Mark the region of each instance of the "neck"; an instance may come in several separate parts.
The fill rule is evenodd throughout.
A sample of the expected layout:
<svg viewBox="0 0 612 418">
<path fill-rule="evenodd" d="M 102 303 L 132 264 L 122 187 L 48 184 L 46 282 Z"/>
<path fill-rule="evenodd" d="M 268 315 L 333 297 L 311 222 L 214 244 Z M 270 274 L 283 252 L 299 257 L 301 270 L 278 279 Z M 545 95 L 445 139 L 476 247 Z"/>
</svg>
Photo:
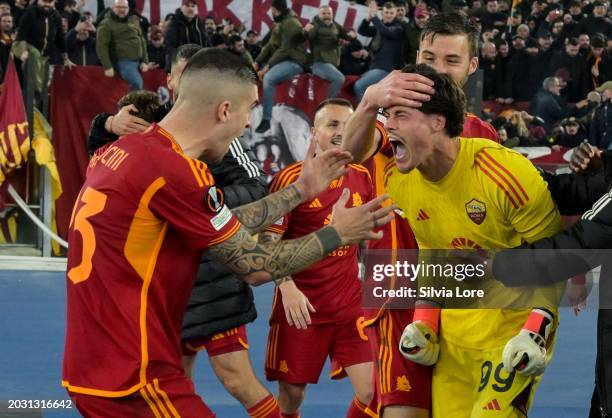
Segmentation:
<svg viewBox="0 0 612 418">
<path fill-rule="evenodd" d="M 436 141 L 433 153 L 420 165 L 417 168 L 426 179 L 432 182 L 436 182 L 441 180 L 449 173 L 453 166 L 458 154 L 460 146 L 459 137 L 451 138 L 445 135 L 439 137 Z"/>
<path fill-rule="evenodd" d="M 174 139 L 181 148 L 184 154 L 191 158 L 196 159 L 206 153 L 215 136 L 214 124 L 207 120 L 206 123 L 185 123 L 185 121 L 202 120 L 205 112 L 198 112 L 195 114 L 191 111 L 183 104 L 175 104 L 171 110 L 158 125 L 171 134 Z"/>
</svg>

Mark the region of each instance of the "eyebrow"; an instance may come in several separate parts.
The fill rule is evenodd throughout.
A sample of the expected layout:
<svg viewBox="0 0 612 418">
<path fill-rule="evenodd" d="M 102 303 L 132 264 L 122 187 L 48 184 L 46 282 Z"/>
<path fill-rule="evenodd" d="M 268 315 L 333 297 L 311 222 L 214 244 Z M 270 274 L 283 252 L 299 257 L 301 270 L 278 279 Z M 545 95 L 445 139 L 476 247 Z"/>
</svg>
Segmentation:
<svg viewBox="0 0 612 418">
<path fill-rule="evenodd" d="M 251 110 L 255 108 L 259 103 L 259 102 L 260 101 L 256 100 L 250 105 L 249 109 L 251 109 Z"/>
</svg>

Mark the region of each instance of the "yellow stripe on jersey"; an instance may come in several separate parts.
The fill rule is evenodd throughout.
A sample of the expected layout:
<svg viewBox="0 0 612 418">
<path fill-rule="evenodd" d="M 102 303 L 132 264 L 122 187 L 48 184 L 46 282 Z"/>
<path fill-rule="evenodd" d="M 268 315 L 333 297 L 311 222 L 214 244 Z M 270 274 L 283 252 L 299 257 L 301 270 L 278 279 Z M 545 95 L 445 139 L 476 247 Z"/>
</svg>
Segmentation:
<svg viewBox="0 0 612 418">
<path fill-rule="evenodd" d="M 142 388 L 140 391 L 141 396 L 143 397 L 156 418 L 162 418 L 158 409 L 154 402 L 150 399 L 145 388 Z"/>
<path fill-rule="evenodd" d="M 156 392 L 160 394 L 162 398 L 169 410 L 172 414 L 174 418 L 181 418 L 180 414 L 178 412 L 170 400 L 166 392 L 164 391 L 160 388 L 158 379 L 154 379 L 153 382 L 154 388 Z"/>
<path fill-rule="evenodd" d="M 276 174 L 270 185 L 270 192 L 272 193 L 282 189 L 283 188 L 292 183 L 298 178 L 302 168 L 302 163 L 300 162 L 286 168 L 282 171 Z"/>
</svg>

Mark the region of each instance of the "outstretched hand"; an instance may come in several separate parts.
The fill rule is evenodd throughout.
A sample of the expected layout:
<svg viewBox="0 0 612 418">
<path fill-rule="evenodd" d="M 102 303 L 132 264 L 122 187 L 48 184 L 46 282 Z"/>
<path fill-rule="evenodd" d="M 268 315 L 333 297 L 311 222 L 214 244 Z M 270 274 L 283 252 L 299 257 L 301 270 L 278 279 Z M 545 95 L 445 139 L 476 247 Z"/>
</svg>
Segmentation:
<svg viewBox="0 0 612 418">
<path fill-rule="evenodd" d="M 300 176 L 295 184 L 305 201 L 312 199 L 327 189 L 332 181 L 342 176 L 346 173 L 346 165 L 352 161 L 352 155 L 347 151 L 343 151 L 338 148 L 333 148 L 316 154 L 317 140 L 313 137 L 307 151 L 306 157 L 303 162 Z"/>
</svg>

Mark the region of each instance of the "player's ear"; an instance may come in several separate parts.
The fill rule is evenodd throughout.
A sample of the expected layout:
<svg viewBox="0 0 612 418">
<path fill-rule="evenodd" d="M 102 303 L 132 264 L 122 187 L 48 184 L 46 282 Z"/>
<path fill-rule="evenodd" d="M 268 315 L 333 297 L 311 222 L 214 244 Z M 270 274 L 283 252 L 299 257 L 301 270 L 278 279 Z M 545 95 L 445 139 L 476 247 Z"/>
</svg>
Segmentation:
<svg viewBox="0 0 612 418">
<path fill-rule="evenodd" d="M 222 123 L 227 123 L 230 117 L 230 114 L 231 102 L 226 100 L 221 102 L 218 106 L 217 111 L 217 116 L 218 120 Z"/>
<path fill-rule="evenodd" d="M 474 57 L 472 57 L 470 61 L 468 74 L 471 75 L 478 69 L 479 61 L 478 55 Z"/>
<path fill-rule="evenodd" d="M 432 130 L 437 133 L 444 130 L 446 125 L 446 117 L 442 115 L 433 114 L 429 117 Z"/>
</svg>

